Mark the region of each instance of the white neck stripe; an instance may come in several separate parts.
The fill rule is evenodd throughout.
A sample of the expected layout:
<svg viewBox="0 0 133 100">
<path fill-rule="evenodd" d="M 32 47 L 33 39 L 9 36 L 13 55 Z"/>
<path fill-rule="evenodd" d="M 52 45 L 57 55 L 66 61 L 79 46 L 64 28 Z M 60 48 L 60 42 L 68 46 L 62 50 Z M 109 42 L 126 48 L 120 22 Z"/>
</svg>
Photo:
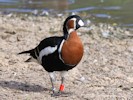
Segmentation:
<svg viewBox="0 0 133 100">
<path fill-rule="evenodd" d="M 59 59 L 64 63 L 63 59 L 61 57 L 61 52 L 63 45 L 65 41 L 64 38 L 61 43 L 58 51 L 59 53 Z"/>
<path fill-rule="evenodd" d="M 71 32 L 75 31 L 75 29 L 70 29 L 68 30 L 69 36 L 71 33 Z"/>
</svg>

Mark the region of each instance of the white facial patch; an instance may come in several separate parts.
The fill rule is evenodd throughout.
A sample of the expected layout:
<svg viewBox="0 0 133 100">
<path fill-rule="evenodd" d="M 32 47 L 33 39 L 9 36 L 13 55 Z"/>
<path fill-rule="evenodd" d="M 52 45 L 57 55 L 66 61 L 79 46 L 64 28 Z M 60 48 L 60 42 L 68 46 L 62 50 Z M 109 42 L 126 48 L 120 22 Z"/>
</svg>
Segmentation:
<svg viewBox="0 0 133 100">
<path fill-rule="evenodd" d="M 41 50 L 39 54 L 39 58 L 40 62 L 42 61 L 42 57 L 45 56 L 46 56 L 53 53 L 57 50 L 57 46 L 53 47 L 48 46 L 48 47 L 45 48 Z"/>
<path fill-rule="evenodd" d="M 81 20 L 80 19 L 78 23 L 80 26 L 84 26 L 84 22 Z"/>
</svg>

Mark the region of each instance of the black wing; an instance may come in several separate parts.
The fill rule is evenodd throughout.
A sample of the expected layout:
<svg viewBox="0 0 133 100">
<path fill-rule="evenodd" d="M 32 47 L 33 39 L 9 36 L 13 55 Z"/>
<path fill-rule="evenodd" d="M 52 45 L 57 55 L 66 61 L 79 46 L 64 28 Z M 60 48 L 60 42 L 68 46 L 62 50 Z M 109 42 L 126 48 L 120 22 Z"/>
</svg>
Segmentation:
<svg viewBox="0 0 133 100">
<path fill-rule="evenodd" d="M 40 44 L 35 48 L 38 48 L 39 52 L 40 51 L 45 48 L 50 46 L 51 47 L 55 47 L 57 44 L 58 48 L 60 44 L 64 38 L 62 37 L 48 37 L 50 38 L 46 38 L 40 42 Z"/>
</svg>

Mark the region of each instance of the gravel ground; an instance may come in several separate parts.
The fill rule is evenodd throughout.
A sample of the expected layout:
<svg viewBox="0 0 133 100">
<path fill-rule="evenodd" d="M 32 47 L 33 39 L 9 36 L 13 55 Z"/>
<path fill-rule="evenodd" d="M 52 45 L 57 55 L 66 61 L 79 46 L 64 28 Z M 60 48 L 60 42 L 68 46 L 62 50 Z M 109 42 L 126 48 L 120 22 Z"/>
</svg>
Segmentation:
<svg viewBox="0 0 133 100">
<path fill-rule="evenodd" d="M 34 62 L 28 63 L 23 62 L 30 56 L 26 55 L 17 55 L 17 53 L 21 51 L 26 50 L 33 48 L 43 39 L 50 36 L 57 35 L 62 35 L 62 24 L 66 17 L 49 17 L 21 16 L 11 15 L 13 16 L 0 15 L 0 76 L 0 100 L 132 100 L 133 96 L 133 36 L 132 31 L 127 29 L 100 23 L 91 23 L 90 27 L 83 28 L 78 31 L 81 39 L 84 45 L 84 56 L 82 60 L 78 66 L 68 72 L 65 83 L 65 91 L 72 94 L 66 97 L 62 96 L 56 97 L 51 97 L 51 85 L 48 73 L 41 66 Z M 59 73 L 57 73 L 57 82 L 56 86 L 58 89 L 60 82 Z"/>
</svg>

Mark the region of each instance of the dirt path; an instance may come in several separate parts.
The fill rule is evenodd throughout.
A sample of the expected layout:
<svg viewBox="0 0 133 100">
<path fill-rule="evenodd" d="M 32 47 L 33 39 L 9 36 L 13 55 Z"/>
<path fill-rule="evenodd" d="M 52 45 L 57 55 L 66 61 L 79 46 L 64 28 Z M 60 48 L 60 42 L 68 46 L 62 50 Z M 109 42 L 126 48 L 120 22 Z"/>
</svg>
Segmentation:
<svg viewBox="0 0 133 100">
<path fill-rule="evenodd" d="M 66 86 L 65 91 L 72 93 L 69 97 L 51 97 L 51 89 L 50 91 L 51 85 L 48 73 L 39 65 L 33 62 L 29 63 L 23 62 L 30 56 L 22 55 L 18 56 L 17 53 L 24 50 L 30 49 L 36 46 L 39 42 L 41 40 L 46 37 L 54 35 L 61 35 L 61 31 L 62 27 L 61 26 L 65 18 L 40 17 L 26 16 L 17 17 L 15 16 L 0 16 L 0 100 L 132 100 L 133 96 L 133 45 L 132 32 L 127 30 L 105 25 L 103 24 L 94 25 L 92 24 L 91 28 L 87 28 L 79 30 L 80 33 L 83 33 L 80 36 L 84 44 L 85 51 L 84 56 L 81 62 L 77 67 L 72 70 L 68 72 L 66 79 Z M 109 31 L 108 37 L 106 39 L 102 33 Z M 57 72 L 57 88 L 60 82 L 58 76 L 59 76 Z"/>
</svg>

